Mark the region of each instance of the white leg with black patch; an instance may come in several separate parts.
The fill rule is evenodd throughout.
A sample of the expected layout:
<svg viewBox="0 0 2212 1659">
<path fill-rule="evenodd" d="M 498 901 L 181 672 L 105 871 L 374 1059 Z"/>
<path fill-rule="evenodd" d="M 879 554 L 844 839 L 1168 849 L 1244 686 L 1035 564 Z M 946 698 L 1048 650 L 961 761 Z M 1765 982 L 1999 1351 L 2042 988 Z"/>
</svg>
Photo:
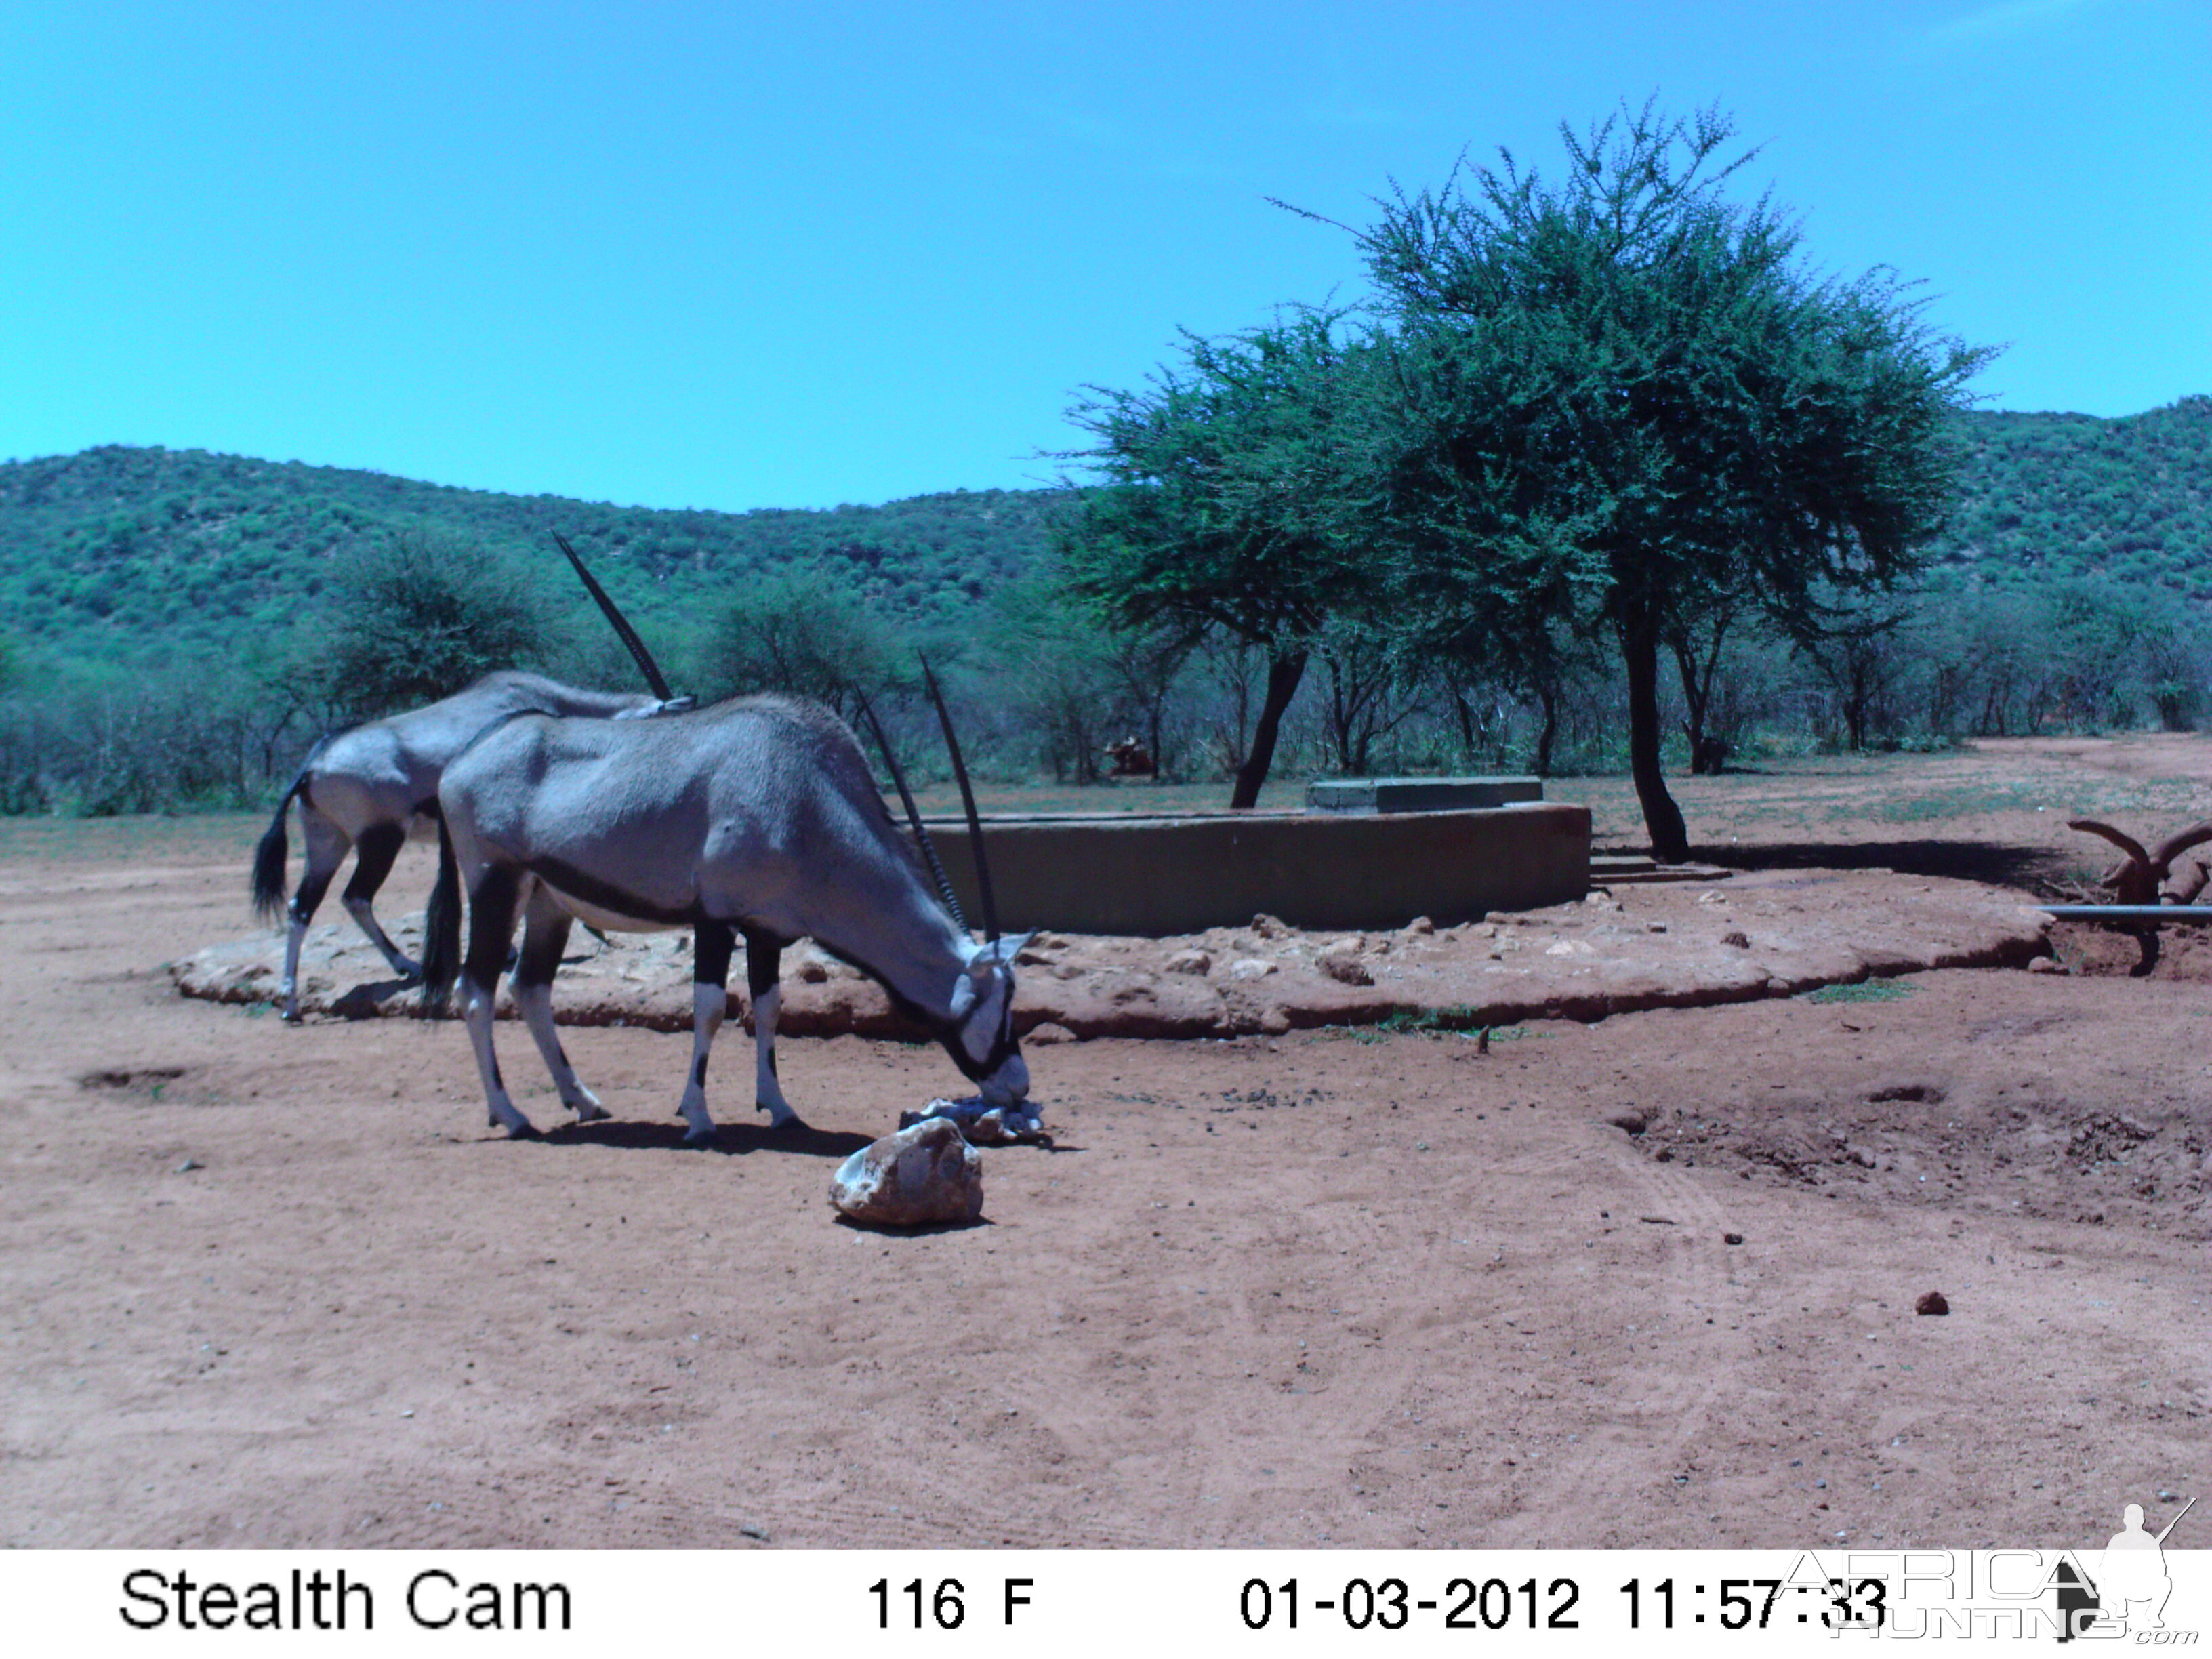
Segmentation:
<svg viewBox="0 0 2212 1659">
<path fill-rule="evenodd" d="M 705 1104 L 704 1082 L 711 1046 L 727 1012 L 727 992 L 720 983 L 695 982 L 694 1009 L 695 1041 L 690 1068 L 678 1109 L 689 1126 L 686 1144 L 702 1144 L 712 1139 L 715 1127 Z"/>
<path fill-rule="evenodd" d="M 471 981 L 464 983 L 463 1013 L 486 1092 L 490 1127 L 505 1128 L 510 1137 L 520 1138 L 535 1133 L 532 1124 L 514 1104 L 504 1088 L 493 1044 L 495 992 Z"/>
<path fill-rule="evenodd" d="M 283 1018 L 288 1022 L 297 1023 L 301 1018 L 298 998 L 298 969 L 302 942 L 308 926 L 307 921 L 295 917 L 289 921 L 283 972 L 277 988 L 283 1005 Z"/>
<path fill-rule="evenodd" d="M 541 984 L 526 984 L 517 981 L 512 987 L 516 1005 L 532 1036 L 563 1103 L 582 1121 L 601 1121 L 609 1115 L 595 1094 L 581 1083 L 566 1057 L 553 1017 L 550 986 Z"/>
<path fill-rule="evenodd" d="M 775 1036 L 781 1004 L 781 986 L 772 985 L 760 992 L 754 1002 L 756 1036 L 757 1081 L 756 1089 L 757 1109 L 769 1112 L 772 1127 L 780 1127 L 797 1116 L 781 1090 L 775 1051 Z"/>
</svg>

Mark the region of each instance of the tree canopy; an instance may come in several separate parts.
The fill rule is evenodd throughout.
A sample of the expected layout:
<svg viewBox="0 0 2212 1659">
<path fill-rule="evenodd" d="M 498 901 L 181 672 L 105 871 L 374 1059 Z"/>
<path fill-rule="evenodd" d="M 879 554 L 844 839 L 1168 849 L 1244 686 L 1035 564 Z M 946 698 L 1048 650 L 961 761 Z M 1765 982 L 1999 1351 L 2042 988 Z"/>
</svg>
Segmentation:
<svg viewBox="0 0 2212 1659">
<path fill-rule="evenodd" d="M 1182 366 L 1161 370 L 1143 391 L 1093 391 L 1072 417 L 1098 441 L 1079 456 L 1105 481 L 1075 499 L 1055 534 L 1071 586 L 1124 626 L 1166 628 L 1188 644 L 1212 631 L 1259 647 L 1267 656 L 1267 684 L 1250 750 L 1238 772 L 1231 806 L 1253 805 L 1271 765 L 1280 717 L 1297 691 L 1316 641 L 1333 614 L 1373 592 L 1363 537 L 1376 404 L 1365 383 L 1376 363 L 1371 341 L 1342 337 L 1336 314 L 1305 310 L 1223 342 L 1185 336 Z"/>
<path fill-rule="evenodd" d="M 331 701 L 361 719 L 431 702 L 456 692 L 485 672 L 534 663 L 547 642 L 546 624 L 526 588 L 505 561 L 477 548 L 417 535 L 357 550 L 341 566 L 324 671 Z"/>
<path fill-rule="evenodd" d="M 1719 161 L 1734 127 L 1717 110 L 1670 121 L 1645 105 L 1579 133 L 1562 126 L 1568 166 L 1555 185 L 1512 159 L 1412 198 L 1397 191 L 1358 240 L 1382 299 L 1399 394 L 1389 515 L 1409 596 L 1431 598 L 1432 623 L 1449 634 L 1504 599 L 1612 635 L 1627 672 L 1631 763 L 1657 856 L 1686 858 L 1686 831 L 1660 770 L 1659 648 L 1688 614 L 1754 602 L 1796 637 L 1816 635 L 1829 610 L 1822 595 L 1883 589 L 1912 569 L 1942 523 L 1953 470 L 1942 428 L 1987 352 L 1932 333 L 1908 287 L 1884 270 L 1847 281 L 1816 276 L 1798 259 L 1799 233 L 1767 200 L 1740 205 L 1723 187 L 1753 156 Z"/>
</svg>

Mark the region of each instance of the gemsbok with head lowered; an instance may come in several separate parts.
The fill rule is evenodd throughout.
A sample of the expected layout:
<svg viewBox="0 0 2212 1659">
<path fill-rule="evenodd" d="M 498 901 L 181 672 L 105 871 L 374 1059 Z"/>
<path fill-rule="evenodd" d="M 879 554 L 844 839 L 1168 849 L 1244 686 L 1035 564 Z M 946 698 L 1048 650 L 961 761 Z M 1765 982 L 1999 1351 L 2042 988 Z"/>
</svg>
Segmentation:
<svg viewBox="0 0 2212 1659">
<path fill-rule="evenodd" d="M 571 1068 L 555 1029 L 550 991 L 573 920 L 607 931 L 692 930 L 694 1051 L 679 1106 L 693 1145 L 713 1136 L 704 1087 L 709 1049 L 727 1011 L 726 976 L 736 938 L 744 938 L 756 1030 L 756 1104 L 779 1127 L 795 1119 L 779 1083 L 774 1049 L 781 950 L 804 937 L 882 983 L 897 1006 L 936 1036 L 988 1103 L 1009 1105 L 1025 1099 L 1030 1081 L 1014 1030 L 1014 959 L 1027 937 L 999 938 L 984 878 L 988 943 L 972 940 L 942 879 L 934 884 L 891 818 L 853 732 L 828 709 L 808 701 L 757 695 L 665 719 L 627 722 L 523 713 L 498 724 L 449 765 L 439 791 L 442 863 L 433 901 L 424 978 L 434 995 L 456 981 L 493 1124 L 518 1137 L 534 1133 L 504 1088 L 493 1042 L 495 992 L 519 916 L 525 931 L 513 978 L 514 998 L 566 1106 L 586 1121 L 607 1115 Z M 956 748 L 980 867 L 981 838 Z M 459 917 L 462 890 L 469 900 L 465 951 Z"/>
<path fill-rule="evenodd" d="M 406 841 L 430 836 L 443 769 L 489 726 L 526 708 L 569 715 L 637 719 L 671 707 L 659 697 L 581 690 L 530 672 L 502 672 L 485 676 L 459 692 L 419 709 L 352 727 L 317 744 L 282 799 L 258 848 L 252 877 L 256 910 L 272 923 L 281 912 L 289 923 L 283 976 L 277 987 L 288 1022 L 299 1019 L 298 969 L 302 940 L 331 879 L 349 850 L 356 854 L 356 870 L 342 896 L 344 907 L 399 978 L 412 980 L 420 969 L 396 947 L 376 918 L 372 902 Z M 297 799 L 306 863 L 289 907 L 284 894 L 288 813 Z"/>
</svg>

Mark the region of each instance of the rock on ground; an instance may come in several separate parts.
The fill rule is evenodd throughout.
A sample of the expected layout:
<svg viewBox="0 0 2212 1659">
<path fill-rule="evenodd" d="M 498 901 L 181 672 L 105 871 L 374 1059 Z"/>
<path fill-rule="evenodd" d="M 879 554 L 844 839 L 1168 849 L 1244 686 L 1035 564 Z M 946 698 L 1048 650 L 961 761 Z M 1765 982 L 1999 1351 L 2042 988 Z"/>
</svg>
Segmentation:
<svg viewBox="0 0 2212 1659">
<path fill-rule="evenodd" d="M 981 1217 L 984 1200 L 981 1159 L 951 1119 L 933 1117 L 874 1142 L 851 1155 L 839 1167 L 830 1182 L 830 1202 L 847 1218 L 875 1226 L 971 1222 Z"/>
</svg>

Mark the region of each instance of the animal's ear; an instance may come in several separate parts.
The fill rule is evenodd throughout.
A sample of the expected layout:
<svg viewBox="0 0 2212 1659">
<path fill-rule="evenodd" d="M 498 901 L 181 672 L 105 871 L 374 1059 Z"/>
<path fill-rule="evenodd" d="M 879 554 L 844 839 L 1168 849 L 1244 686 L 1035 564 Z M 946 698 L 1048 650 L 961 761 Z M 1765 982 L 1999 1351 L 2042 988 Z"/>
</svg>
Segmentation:
<svg viewBox="0 0 2212 1659">
<path fill-rule="evenodd" d="M 1012 965 L 1020 951 L 1026 947 L 1035 934 L 1032 931 L 1016 935 L 1002 937 L 994 948 L 997 961 Z"/>
<path fill-rule="evenodd" d="M 980 995 L 977 964 L 972 962 L 967 970 L 957 975 L 950 999 L 949 1012 L 951 1018 L 956 1022 L 962 1021 L 975 1004 Z"/>
</svg>

